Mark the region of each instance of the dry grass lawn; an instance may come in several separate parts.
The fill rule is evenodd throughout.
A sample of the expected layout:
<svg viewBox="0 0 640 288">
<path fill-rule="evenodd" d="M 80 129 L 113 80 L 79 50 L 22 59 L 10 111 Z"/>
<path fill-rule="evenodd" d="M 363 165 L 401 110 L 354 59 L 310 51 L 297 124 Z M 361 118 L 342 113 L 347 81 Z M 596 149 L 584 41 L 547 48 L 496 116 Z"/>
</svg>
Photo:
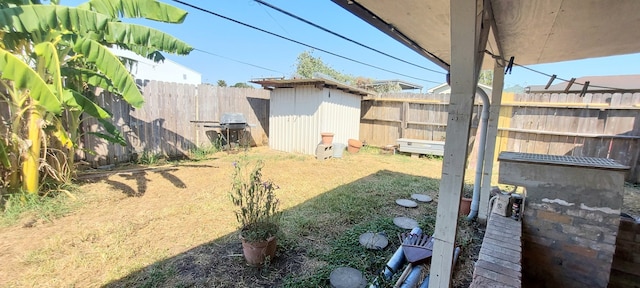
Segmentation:
<svg viewBox="0 0 640 288">
<path fill-rule="evenodd" d="M 398 216 L 410 216 L 427 223 L 425 219 L 435 219 L 436 201 L 411 209 L 399 207 L 392 201 L 397 197 L 414 193 L 425 193 L 437 200 L 437 181 L 440 177 L 442 161 L 397 155 L 381 155 L 374 153 L 345 154 L 343 158 L 319 161 L 310 156 L 286 154 L 262 147 L 250 149 L 249 157 L 265 159 L 264 176 L 271 179 L 281 187 L 277 192 L 290 224 L 284 227 L 284 233 L 306 229 L 306 233 L 291 235 L 280 243 L 278 255 L 272 265 L 263 269 L 244 267 L 237 237 L 237 225 L 228 193 L 233 162 L 240 155 L 217 153 L 207 161 L 181 163 L 148 170 L 134 170 L 132 165 L 121 167 L 104 177 L 88 174 L 82 178 L 90 180 L 80 186 L 82 192 L 77 193 L 79 207 L 63 217 L 50 220 L 31 219 L 28 215 L 15 225 L 0 228 L 0 287 L 205 287 L 245 287 L 306 286 L 303 280 L 317 276 L 328 263 L 321 256 L 345 235 L 353 234 L 362 223 L 370 223 L 358 229 L 376 229 L 371 223 L 378 223 L 390 232 L 395 233 L 388 220 Z M 350 202 L 343 202 L 343 215 L 314 214 L 310 220 L 305 209 L 323 207 L 323 194 L 344 193 L 344 186 L 366 196 L 377 209 L 368 215 L 348 215 Z M 470 242 L 457 267 L 455 285 L 462 287 L 468 282 L 474 257 L 472 248 L 477 246 L 482 231 L 471 225 L 459 234 Z M 395 251 L 397 243 L 376 255 L 384 263 Z M 364 273 L 373 276 L 377 271 L 373 269 Z M 405 179 L 398 183 L 388 180 L 398 178 Z M 329 286 L 326 281 L 314 285 Z M 366 218 L 383 215 L 378 220 Z M 396 235 L 391 234 L 391 240 L 397 242 Z M 341 203 L 331 203 L 332 207 Z"/>
</svg>

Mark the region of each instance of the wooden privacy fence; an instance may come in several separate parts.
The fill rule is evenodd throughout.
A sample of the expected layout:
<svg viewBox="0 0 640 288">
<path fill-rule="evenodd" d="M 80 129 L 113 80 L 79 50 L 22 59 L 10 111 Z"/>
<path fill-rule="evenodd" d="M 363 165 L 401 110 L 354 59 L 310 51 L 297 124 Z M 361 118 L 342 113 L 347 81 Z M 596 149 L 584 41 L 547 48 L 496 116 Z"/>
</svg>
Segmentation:
<svg viewBox="0 0 640 288">
<path fill-rule="evenodd" d="M 520 94 L 516 95 L 505 93 L 501 105 L 496 152 L 504 151 L 610 158 L 631 167 L 627 180 L 640 183 L 640 93 L 613 93 L 587 94 L 582 98 L 578 94 L 542 93 Z M 449 94 L 434 94 L 388 94 L 376 99 L 363 100 L 360 138 L 371 145 L 380 146 L 395 144 L 398 138 L 444 141 L 446 128 Z M 477 126 L 479 114 L 481 110 L 481 102 L 475 102 L 472 125 Z"/>
<path fill-rule="evenodd" d="M 586 94 L 583 98 L 576 94 L 549 94 L 535 93 L 514 95 L 505 92 L 501 106 L 496 150 L 548 154 L 612 158 L 632 168 L 626 180 L 640 183 L 640 93 L 614 93 Z M 129 145 L 125 147 L 111 144 L 101 139 L 85 134 L 82 145 L 95 151 L 96 155 L 90 154 L 82 155 L 88 161 L 98 165 L 127 161 L 135 154 L 146 152 L 171 156 L 183 156 L 191 149 L 209 143 L 216 138 L 216 130 L 190 121 L 217 121 L 224 112 L 239 112 L 244 114 L 251 125 L 252 145 L 266 145 L 268 140 L 269 91 L 260 89 L 219 87 L 204 84 L 198 86 L 157 82 L 148 82 L 142 87 L 146 103 L 142 109 L 134 109 L 118 98 L 102 92 L 98 97 L 98 102 L 114 114 L 113 123 L 121 128 Z M 403 138 L 438 141 L 445 141 L 449 94 L 384 94 L 380 98 L 363 100 L 360 127 L 360 139 L 373 146 L 383 146 L 397 143 L 397 138 Z M 478 99 L 473 109 L 472 126 L 477 127 L 482 104 Z M 98 125 L 91 119 L 84 122 L 84 131 L 97 131 Z"/>
<path fill-rule="evenodd" d="M 172 157 L 179 157 L 187 155 L 191 149 L 212 143 L 217 137 L 220 129 L 203 127 L 207 125 L 215 125 L 222 113 L 243 113 L 251 127 L 251 144 L 260 146 L 266 143 L 268 130 L 269 104 L 269 91 L 261 89 L 222 87 L 203 84 L 197 86 L 192 85 L 151 81 L 142 84 L 145 103 L 141 109 L 135 109 L 119 98 L 105 92 L 100 93 L 97 97 L 97 102 L 113 113 L 112 122 L 121 130 L 128 145 L 125 147 L 110 143 L 100 138 L 84 133 L 80 146 L 96 153 L 85 153 L 80 150 L 80 157 L 96 166 L 128 161 L 134 156 L 143 153 L 160 154 Z M 84 132 L 96 132 L 103 128 L 93 119 L 89 118 L 82 125 Z"/>
</svg>

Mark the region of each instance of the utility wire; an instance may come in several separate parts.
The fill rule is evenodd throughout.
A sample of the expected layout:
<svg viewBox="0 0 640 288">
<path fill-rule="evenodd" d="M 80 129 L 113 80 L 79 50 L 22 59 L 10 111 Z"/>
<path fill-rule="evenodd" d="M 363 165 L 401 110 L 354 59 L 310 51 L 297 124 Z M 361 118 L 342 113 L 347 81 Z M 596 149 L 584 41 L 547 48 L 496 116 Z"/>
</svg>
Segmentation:
<svg viewBox="0 0 640 288">
<path fill-rule="evenodd" d="M 342 35 L 309 21 L 296 15 L 281 9 L 277 7 L 265 2 L 261 0 L 254 0 L 254 1 L 286 15 L 305 23 L 323 31 L 355 44 L 378 53 L 396 60 L 428 71 L 445 75 L 446 73 L 415 64 L 402 59 L 384 52 L 361 43 Z"/>
<path fill-rule="evenodd" d="M 282 29 L 285 33 L 290 35 L 288 31 L 277 21 L 276 20 L 269 12 L 269 11 L 262 6 L 262 8 L 267 15 Z"/>
<path fill-rule="evenodd" d="M 246 27 L 251 28 L 270 35 L 295 43 L 303 46 L 323 52 L 333 56 L 357 63 L 366 66 L 394 74 L 417 80 L 427 82 L 438 84 L 442 82 L 433 81 L 425 79 L 415 77 L 401 73 L 393 71 L 377 66 L 334 53 L 324 49 L 318 48 L 314 46 L 289 38 L 246 23 L 224 16 L 198 6 L 187 3 L 183 1 L 177 0 L 172 0 L 172 1 L 192 8 L 224 19 Z"/>
<path fill-rule="evenodd" d="M 513 65 L 517 66 L 535 73 L 546 76 L 550 78 L 552 78 L 554 75 L 539 71 L 521 64 L 514 62 L 513 61 Z M 630 89 L 627 89 L 612 87 L 597 85 L 591 85 L 590 83 L 589 87 L 595 87 L 599 88 L 615 90 L 620 91 L 626 91 Z M 492 53 L 485 49 L 485 53 L 489 55 L 494 59 L 509 62 L 506 60 L 498 55 L 496 55 Z M 557 76 L 554 78 L 565 82 L 569 82 L 572 80 L 568 80 Z M 585 85 L 584 83 L 576 82 L 574 80 L 573 84 L 578 85 Z"/>
<path fill-rule="evenodd" d="M 251 66 L 257 68 L 285 75 L 286 73 L 279 71 L 260 66 L 246 62 L 245 62 L 231 58 L 220 55 L 207 51 L 200 49 L 195 48 L 194 50 L 203 53 L 218 57 L 232 61 L 243 64 Z"/>
</svg>

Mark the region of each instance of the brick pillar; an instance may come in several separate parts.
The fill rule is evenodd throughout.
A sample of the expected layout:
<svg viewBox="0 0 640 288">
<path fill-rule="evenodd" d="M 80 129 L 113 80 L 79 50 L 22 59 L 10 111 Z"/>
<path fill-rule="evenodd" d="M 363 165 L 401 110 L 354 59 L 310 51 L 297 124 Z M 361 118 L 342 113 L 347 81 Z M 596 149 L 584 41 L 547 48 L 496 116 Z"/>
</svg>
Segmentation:
<svg viewBox="0 0 640 288">
<path fill-rule="evenodd" d="M 500 161 L 500 182 L 526 187 L 526 196 L 523 221 L 523 280 L 524 286 L 541 287 L 607 287 L 609 280 L 609 273 L 613 257 L 620 218 L 620 211 L 622 204 L 625 169 L 606 169 L 602 167 L 582 165 L 570 165 L 571 161 L 564 165 L 559 165 L 557 161 L 549 164 Z M 579 157 L 562 156 L 571 160 Z M 585 160 L 584 156 L 576 160 Z"/>
<path fill-rule="evenodd" d="M 640 222 L 637 222 L 630 219 L 621 219 L 618 233 L 616 241 L 616 248 L 612 265 L 610 277 L 609 287 L 640 287 Z"/>
</svg>

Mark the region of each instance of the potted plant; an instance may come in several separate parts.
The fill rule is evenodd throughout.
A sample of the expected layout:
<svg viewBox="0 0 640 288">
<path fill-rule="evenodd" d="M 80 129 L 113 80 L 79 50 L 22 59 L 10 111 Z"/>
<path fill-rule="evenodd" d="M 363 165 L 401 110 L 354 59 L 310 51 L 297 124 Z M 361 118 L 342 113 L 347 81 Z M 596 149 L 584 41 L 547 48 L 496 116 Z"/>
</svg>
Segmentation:
<svg viewBox="0 0 640 288">
<path fill-rule="evenodd" d="M 462 196 L 460 204 L 459 214 L 466 215 L 470 214 L 473 191 L 473 187 L 474 188 L 473 184 L 464 184 L 462 191 Z"/>
<path fill-rule="evenodd" d="M 263 180 L 262 173 L 264 162 L 260 161 L 252 165 L 245 157 L 239 161 L 234 162 L 234 171 L 232 177 L 233 180 L 230 194 L 232 202 L 236 207 L 235 214 L 237 220 L 240 225 L 240 238 L 242 242 L 244 256 L 248 264 L 254 266 L 261 266 L 265 261 L 269 261 L 275 257 L 277 243 L 276 236 L 279 230 L 279 224 L 281 212 L 278 209 L 279 202 L 275 194 L 275 190 L 279 188 L 270 180 Z"/>
</svg>

